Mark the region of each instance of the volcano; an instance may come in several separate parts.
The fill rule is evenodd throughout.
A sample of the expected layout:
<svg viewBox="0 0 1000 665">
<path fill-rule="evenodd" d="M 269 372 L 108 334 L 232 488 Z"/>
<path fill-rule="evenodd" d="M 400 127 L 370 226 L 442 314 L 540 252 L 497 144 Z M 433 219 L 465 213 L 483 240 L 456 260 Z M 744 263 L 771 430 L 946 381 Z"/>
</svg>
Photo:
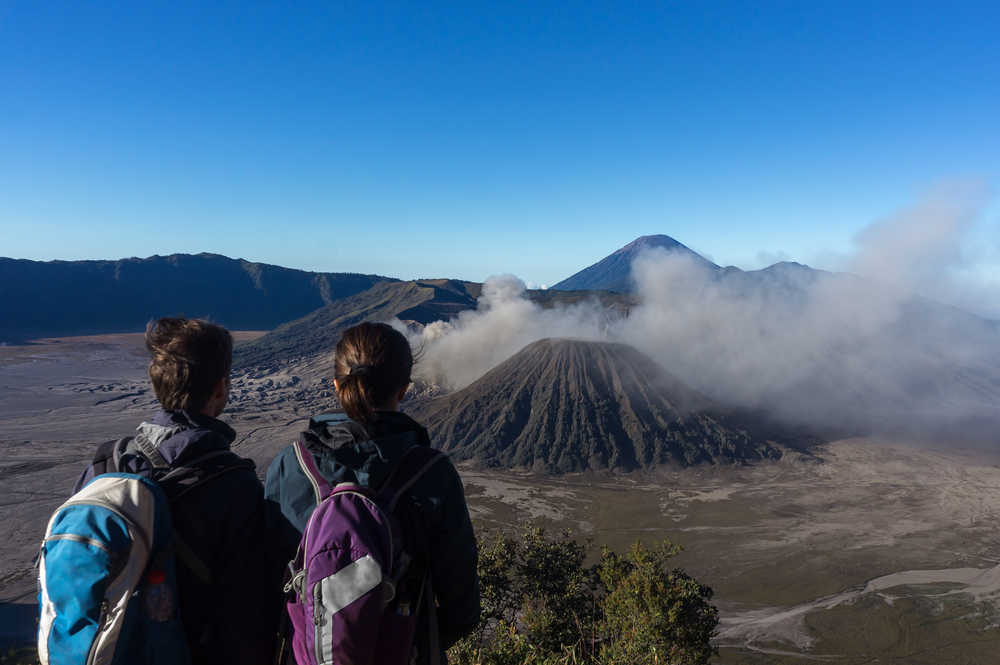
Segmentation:
<svg viewBox="0 0 1000 665">
<path fill-rule="evenodd" d="M 636 289 L 632 277 L 632 263 L 643 252 L 655 249 L 689 258 L 693 264 L 703 267 L 706 271 L 713 274 L 722 270 L 719 266 L 706 259 L 673 238 L 665 235 L 653 235 L 640 237 L 596 263 L 552 286 L 552 290 L 603 290 L 621 293 L 631 293 Z"/>
<path fill-rule="evenodd" d="M 526 467 L 536 471 L 560 473 L 597 469 L 645 470 L 664 463 L 685 466 L 703 463 L 738 462 L 780 457 L 780 450 L 770 441 L 730 422 L 719 407 L 663 370 L 651 359 L 628 345 L 557 338 L 535 341 L 464 389 L 412 409 L 414 417 L 428 426 L 432 441 L 457 459 L 475 459 L 489 466 Z"/>
</svg>

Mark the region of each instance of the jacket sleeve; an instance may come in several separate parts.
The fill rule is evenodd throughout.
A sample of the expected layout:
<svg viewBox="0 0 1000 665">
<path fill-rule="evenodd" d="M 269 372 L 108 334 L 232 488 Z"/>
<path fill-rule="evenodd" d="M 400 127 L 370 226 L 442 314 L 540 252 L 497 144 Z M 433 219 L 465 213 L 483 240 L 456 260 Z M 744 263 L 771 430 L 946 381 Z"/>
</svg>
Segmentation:
<svg viewBox="0 0 1000 665">
<path fill-rule="evenodd" d="M 276 507 L 284 519 L 283 525 L 288 527 L 294 532 L 290 535 L 294 542 L 292 548 L 293 556 L 299 539 L 316 505 L 315 494 L 311 484 L 299 465 L 292 448 L 288 447 L 282 450 L 271 463 L 266 474 L 265 487 L 265 497 L 269 505 Z"/>
<path fill-rule="evenodd" d="M 283 491 L 288 481 L 285 466 L 286 454 L 282 451 L 272 462 L 268 468 L 264 488 L 264 504 L 266 528 L 272 540 L 276 555 L 282 566 L 282 572 L 286 569 L 289 561 L 295 557 L 297 548 L 302 534 L 298 529 L 288 518 L 282 504 Z"/>
<path fill-rule="evenodd" d="M 433 534 L 431 563 L 432 579 L 438 603 L 438 618 L 441 647 L 446 649 L 475 628 L 480 618 L 480 594 L 478 572 L 478 550 L 461 480 L 450 459 L 440 465 L 445 470 L 443 484 L 442 518 Z"/>
<path fill-rule="evenodd" d="M 281 478 L 283 474 L 284 466 L 284 455 L 280 452 L 270 464 L 266 473 L 264 488 L 265 499 L 280 505 L 281 499 Z"/>
</svg>

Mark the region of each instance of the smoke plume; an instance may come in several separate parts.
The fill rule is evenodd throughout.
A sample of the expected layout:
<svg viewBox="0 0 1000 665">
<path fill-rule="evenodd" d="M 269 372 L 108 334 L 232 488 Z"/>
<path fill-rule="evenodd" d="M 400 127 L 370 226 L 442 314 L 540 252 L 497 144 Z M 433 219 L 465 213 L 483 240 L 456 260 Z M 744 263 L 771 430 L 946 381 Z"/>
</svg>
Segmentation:
<svg viewBox="0 0 1000 665">
<path fill-rule="evenodd" d="M 526 285 L 513 275 L 503 275 L 486 280 L 476 311 L 464 311 L 452 321 L 439 321 L 429 324 L 419 333 L 409 333 L 411 344 L 419 353 L 417 376 L 428 382 L 452 388 L 464 387 L 501 362 L 532 342 L 547 337 L 573 337 L 596 340 L 605 338 L 608 313 L 602 308 L 591 303 L 545 309 L 526 298 Z"/>
<path fill-rule="evenodd" d="M 848 273 L 816 271 L 797 264 L 781 263 L 759 271 L 714 270 L 680 254 L 657 250 L 644 253 L 632 265 L 639 303 L 625 316 L 612 316 L 597 301 L 545 309 L 527 298 L 523 282 L 509 275 L 487 280 L 478 308 L 448 322 L 433 323 L 411 338 L 423 352 L 417 376 L 452 389 L 462 388 L 534 340 L 551 336 L 626 342 L 644 352 L 690 386 L 726 405 L 762 410 L 788 421 L 844 432 L 898 432 L 962 438 L 999 421 L 996 406 L 1000 401 L 1000 325 L 936 301 L 933 297 L 961 300 L 961 272 L 969 267 L 962 248 L 981 215 L 984 197 L 967 190 L 938 192 L 912 208 L 873 224 L 857 235 L 854 256 L 843 257 Z"/>
</svg>

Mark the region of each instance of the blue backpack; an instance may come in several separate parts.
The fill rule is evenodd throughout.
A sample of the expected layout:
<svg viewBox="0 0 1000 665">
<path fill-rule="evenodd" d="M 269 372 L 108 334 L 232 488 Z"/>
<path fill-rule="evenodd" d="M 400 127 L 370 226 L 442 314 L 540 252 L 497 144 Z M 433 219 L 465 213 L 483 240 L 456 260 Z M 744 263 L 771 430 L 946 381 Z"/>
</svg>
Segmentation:
<svg viewBox="0 0 1000 665">
<path fill-rule="evenodd" d="M 109 665 L 147 663 L 186 665 L 191 662 L 177 608 L 175 561 L 171 547 L 172 529 L 168 503 L 162 490 L 155 482 L 136 474 L 108 473 L 95 478 L 54 512 L 48 524 L 39 560 L 40 618 L 38 641 L 39 662 L 43 665 Z"/>
<path fill-rule="evenodd" d="M 39 557 L 39 619 L 38 652 L 41 665 L 190 665 L 191 657 L 178 610 L 176 556 L 202 580 L 210 583 L 210 573 L 174 532 L 166 487 L 191 489 L 227 471 L 240 467 L 240 463 L 219 465 L 213 474 L 202 466 L 207 459 L 232 453 L 210 453 L 184 467 L 170 469 L 156 450 L 140 436 L 103 445 L 94 464 L 95 477 L 55 511 L 49 521 Z M 116 472 L 124 455 L 137 453 L 151 461 L 154 480 L 138 474 Z"/>
</svg>

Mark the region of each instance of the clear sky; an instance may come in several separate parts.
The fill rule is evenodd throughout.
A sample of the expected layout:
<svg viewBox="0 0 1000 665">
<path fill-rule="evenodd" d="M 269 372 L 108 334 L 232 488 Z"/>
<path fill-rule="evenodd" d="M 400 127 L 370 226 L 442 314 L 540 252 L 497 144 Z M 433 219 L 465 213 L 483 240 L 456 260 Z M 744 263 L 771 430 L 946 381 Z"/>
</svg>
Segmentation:
<svg viewBox="0 0 1000 665">
<path fill-rule="evenodd" d="M 368 272 L 404 277 L 450 276 L 476 280 L 509 271 L 532 283 L 553 284 L 642 234 L 666 233 L 721 263 L 755 269 L 778 257 L 819 264 L 828 253 L 847 252 L 858 229 L 907 205 L 940 181 L 973 180 L 994 189 L 1000 181 L 1000 3 L 925 2 L 571 2 L 479 3 L 399 2 L 7 2 L 0 4 L 0 255 L 36 259 L 112 258 L 206 251 L 305 269 Z M 981 214 L 986 225 L 1000 215 L 995 198 Z M 977 242 L 998 242 L 984 232 Z"/>
</svg>

